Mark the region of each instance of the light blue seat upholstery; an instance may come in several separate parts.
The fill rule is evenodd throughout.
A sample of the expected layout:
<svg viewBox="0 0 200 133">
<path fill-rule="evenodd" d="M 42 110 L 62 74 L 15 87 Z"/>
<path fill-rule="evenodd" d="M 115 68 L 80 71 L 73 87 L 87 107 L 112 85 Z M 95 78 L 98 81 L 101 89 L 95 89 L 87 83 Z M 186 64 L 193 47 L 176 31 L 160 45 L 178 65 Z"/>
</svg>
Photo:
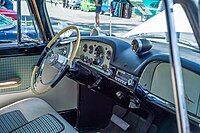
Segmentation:
<svg viewBox="0 0 200 133">
<path fill-rule="evenodd" d="M 29 98 L 17 102 L 0 109 L 0 133 L 39 133 L 77 133 L 77 131 L 67 122 L 48 104 L 44 101 L 38 98 Z"/>
</svg>

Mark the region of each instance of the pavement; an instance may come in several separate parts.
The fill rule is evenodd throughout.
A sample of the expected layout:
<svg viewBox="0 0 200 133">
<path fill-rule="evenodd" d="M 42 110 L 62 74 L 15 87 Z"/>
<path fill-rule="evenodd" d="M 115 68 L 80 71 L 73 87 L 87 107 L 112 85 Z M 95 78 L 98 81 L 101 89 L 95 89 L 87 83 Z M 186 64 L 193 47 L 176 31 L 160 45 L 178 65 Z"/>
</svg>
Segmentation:
<svg viewBox="0 0 200 133">
<path fill-rule="evenodd" d="M 46 5 L 49 16 L 52 20 L 57 21 L 61 21 L 65 23 L 67 23 L 67 25 L 75 25 L 81 27 L 81 28 L 89 31 L 94 28 L 95 20 L 95 12 L 86 12 L 79 10 L 75 10 L 71 9 L 63 8 L 62 4 L 57 4 L 57 5 L 46 2 Z M 142 23 L 139 17 L 136 17 L 134 16 L 129 19 L 114 17 L 110 17 L 109 13 L 105 13 L 104 15 L 100 15 L 100 28 L 102 31 L 103 32 L 109 34 L 110 28 L 110 22 L 111 24 L 111 30 L 113 35 L 118 36 L 123 36 L 124 34 L 132 29 L 138 25 Z M 22 9 L 22 15 L 30 16 L 30 14 L 27 6 L 26 1 L 21 1 Z M 16 1 L 14 1 L 14 10 L 16 10 Z"/>
<path fill-rule="evenodd" d="M 76 10 L 64 8 L 63 9 L 62 4 L 57 4 L 55 7 L 55 4 L 52 4 L 48 2 L 46 4 L 48 13 L 51 19 L 62 21 L 63 21 L 70 25 L 76 25 L 88 30 L 92 30 L 90 29 L 94 28 L 95 20 L 95 12 L 85 12 L 80 10 Z M 110 17 L 109 13 L 105 13 L 104 15 L 100 15 L 100 29 L 104 32 L 109 33 L 110 28 L 110 24 L 111 22 L 111 26 L 112 34 L 113 34 L 117 36 L 123 36 L 124 34 L 125 33 L 129 31 L 141 23 L 139 17 L 133 17 L 129 19 L 114 17 Z"/>
</svg>

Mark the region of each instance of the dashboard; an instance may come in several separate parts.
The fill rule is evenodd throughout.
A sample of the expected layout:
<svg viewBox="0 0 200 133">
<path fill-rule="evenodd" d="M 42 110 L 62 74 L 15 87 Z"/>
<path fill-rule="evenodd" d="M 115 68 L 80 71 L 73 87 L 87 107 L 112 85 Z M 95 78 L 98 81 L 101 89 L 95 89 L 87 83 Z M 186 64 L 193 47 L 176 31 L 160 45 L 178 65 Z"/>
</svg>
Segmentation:
<svg viewBox="0 0 200 133">
<path fill-rule="evenodd" d="M 102 74 L 106 77 L 106 81 L 117 83 L 117 89 L 124 89 L 124 90 L 135 94 L 137 90 L 136 88 L 138 84 L 147 89 L 143 94 L 154 104 L 159 103 L 159 107 L 166 107 L 167 109 L 174 110 L 174 103 L 172 91 L 171 78 L 169 66 L 169 53 L 167 53 L 168 47 L 166 44 L 156 44 L 149 52 L 144 55 L 140 56 L 135 53 L 131 48 L 130 42 L 125 41 L 117 38 L 111 37 L 82 37 L 78 51 L 76 56 L 76 60 L 89 67 L 94 69 Z M 181 49 L 181 57 L 182 66 L 184 67 L 183 71 L 184 75 L 187 75 L 184 80 L 186 84 L 187 89 L 186 90 L 187 94 L 186 96 L 188 104 L 187 105 L 189 109 L 187 110 L 195 117 L 200 116 L 200 109 L 199 98 L 200 90 L 198 89 L 200 76 L 200 64 L 199 66 L 200 58 L 199 60 L 195 57 L 200 55 L 194 52 L 189 51 L 186 49 Z M 71 51 L 68 49 L 69 45 L 61 45 L 58 50 L 62 55 L 66 55 Z"/>
<path fill-rule="evenodd" d="M 154 109 L 163 109 L 169 112 L 175 112 L 170 71 L 168 47 L 166 44 L 158 43 L 160 44 L 153 45 L 153 48 L 143 55 L 139 55 L 131 49 L 131 40 L 128 41 L 117 38 L 111 37 L 82 37 L 80 43 L 79 49 L 75 58 L 77 61 L 81 63 L 80 65 L 89 70 L 96 70 L 98 75 L 102 78 L 101 87 L 105 89 L 101 90 L 110 92 L 101 92 L 106 94 L 110 93 L 110 96 L 116 99 L 116 97 L 121 100 L 120 98 L 133 98 L 126 101 L 133 101 L 134 105 L 139 105 L 146 106 L 140 101 L 145 100 L 145 104 L 153 105 Z M 190 51 L 189 49 L 184 49 L 180 48 L 181 61 L 183 68 L 184 82 L 186 89 L 186 94 L 185 96 L 187 104 L 189 114 L 189 118 L 193 120 L 198 123 L 200 123 L 200 91 L 199 87 L 200 73 L 200 64 L 199 66 L 200 59 L 195 58 L 200 55 L 199 53 Z M 70 45 L 67 45 L 65 42 L 57 49 L 62 55 L 67 56 L 69 52 Z M 90 80 L 93 84 L 92 78 L 89 78 L 84 75 L 85 77 L 82 76 L 81 80 Z M 100 83 L 97 79 L 95 83 Z M 133 100 L 134 98 L 137 100 Z M 123 100 L 120 102 L 124 102 Z M 129 105 L 131 102 L 127 104 Z"/>
<path fill-rule="evenodd" d="M 79 51 L 77 55 L 81 62 L 109 76 L 113 74 L 112 79 L 113 80 L 131 90 L 134 92 L 135 85 L 138 83 L 144 87 L 150 89 L 148 95 L 158 99 L 154 102 L 162 101 L 161 105 L 174 110 L 174 101 L 173 96 L 169 62 L 169 58 L 168 54 L 162 52 L 169 47 L 164 48 L 161 44 L 159 48 L 153 49 L 145 55 L 140 57 L 131 49 L 131 45 L 123 41 L 123 44 L 116 41 L 114 45 L 110 41 L 105 42 L 101 40 L 82 40 L 80 46 Z M 181 50 L 183 67 L 184 81 L 186 89 L 186 99 L 188 110 L 193 116 L 200 116 L 200 104 L 198 103 L 199 99 L 200 90 L 198 89 L 200 76 L 198 75 L 199 69 L 193 66 L 200 66 L 196 64 L 196 60 L 192 60 L 195 65 L 191 65 L 187 58 L 194 58 L 191 53 L 188 57 L 188 51 Z M 115 69 L 115 71 L 112 71 L 113 66 Z M 152 63 L 152 67 L 146 67 L 151 65 Z M 169 102 L 169 105 L 165 104 Z"/>
<path fill-rule="evenodd" d="M 95 69 L 96 71 L 101 73 L 111 78 L 119 84 L 124 86 L 133 90 L 133 89 L 135 85 L 138 81 L 138 77 L 132 73 L 132 69 L 135 65 L 138 62 L 130 61 L 136 58 L 133 58 L 134 56 L 133 52 L 130 48 L 131 45 L 121 40 L 116 40 L 116 38 L 108 38 L 104 37 L 102 38 L 98 37 L 94 37 L 90 38 L 86 37 L 81 39 L 78 51 L 75 58 L 78 61 L 91 68 Z M 54 49 L 54 52 L 58 53 L 64 56 L 68 56 L 70 52 L 70 45 L 69 41 L 62 41 L 58 47 Z M 128 53 L 132 53 L 131 55 Z M 131 56 L 131 58 L 128 57 Z M 138 64 L 139 66 L 139 61 Z"/>
<path fill-rule="evenodd" d="M 169 53 L 165 53 L 169 47 L 165 44 L 154 45 L 154 48 L 147 53 L 143 56 L 138 56 L 131 48 L 130 42 L 125 41 L 121 39 L 112 37 L 82 37 L 80 43 L 79 49 L 75 58 L 80 62 L 112 78 L 114 80 L 124 85 L 133 84 L 132 82 L 136 82 L 141 76 L 144 70 L 149 63 L 156 60 L 159 62 L 165 62 L 169 63 Z M 192 54 L 184 49 L 185 50 L 181 50 L 181 54 L 183 58 L 182 61 L 184 67 L 200 75 L 200 65 L 198 65 L 199 60 L 195 59 L 197 53 L 193 52 Z M 62 55 L 67 56 L 70 51 L 70 46 L 66 42 L 62 42 L 60 46 L 55 50 Z"/>
<path fill-rule="evenodd" d="M 125 86 L 133 88 L 136 82 L 137 78 L 137 77 L 132 74 L 125 71 L 120 68 L 116 69 L 117 68 L 112 65 L 115 55 L 114 50 L 111 44 L 105 43 L 101 41 L 87 40 L 81 40 L 78 52 L 76 56 L 77 59 L 79 59 L 79 61 L 100 72 L 108 76 L 113 76 L 114 74 L 113 80 Z M 111 69 L 114 68 L 115 70 Z"/>
<path fill-rule="evenodd" d="M 94 41 L 82 40 L 80 43 L 79 49 L 77 54 L 76 57 L 76 58 L 80 59 L 79 61 L 107 75 L 111 75 L 112 73 L 111 69 L 110 68 L 110 64 L 113 54 L 113 50 L 111 46 L 105 43 Z"/>
</svg>

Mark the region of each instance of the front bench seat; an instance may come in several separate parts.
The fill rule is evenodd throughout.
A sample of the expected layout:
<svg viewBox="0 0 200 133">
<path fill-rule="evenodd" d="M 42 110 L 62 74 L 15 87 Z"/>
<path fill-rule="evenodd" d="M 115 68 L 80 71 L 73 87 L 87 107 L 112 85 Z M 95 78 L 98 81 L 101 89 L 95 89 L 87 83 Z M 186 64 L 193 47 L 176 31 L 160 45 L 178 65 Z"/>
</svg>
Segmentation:
<svg viewBox="0 0 200 133">
<path fill-rule="evenodd" d="M 28 98 L 23 100 L 22 100 L 9 105 L 4 107 L 0 109 L 0 133 L 11 133 L 9 132 L 16 133 L 39 133 L 37 132 L 44 133 L 59 133 L 57 132 L 66 133 L 77 133 L 77 131 L 66 121 L 47 103 L 43 100 L 38 98 Z"/>
</svg>

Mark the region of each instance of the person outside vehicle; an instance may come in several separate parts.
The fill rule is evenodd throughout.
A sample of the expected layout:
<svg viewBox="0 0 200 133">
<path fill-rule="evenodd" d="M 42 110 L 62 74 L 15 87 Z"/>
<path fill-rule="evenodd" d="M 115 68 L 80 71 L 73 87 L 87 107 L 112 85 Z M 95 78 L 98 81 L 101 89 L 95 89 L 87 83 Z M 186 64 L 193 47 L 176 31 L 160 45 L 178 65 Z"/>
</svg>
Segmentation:
<svg viewBox="0 0 200 133">
<path fill-rule="evenodd" d="M 99 15 L 101 11 L 102 4 L 102 0 L 95 0 L 95 4 L 96 8 L 95 13 L 95 27 L 99 27 L 100 25 L 100 20 Z"/>
</svg>

